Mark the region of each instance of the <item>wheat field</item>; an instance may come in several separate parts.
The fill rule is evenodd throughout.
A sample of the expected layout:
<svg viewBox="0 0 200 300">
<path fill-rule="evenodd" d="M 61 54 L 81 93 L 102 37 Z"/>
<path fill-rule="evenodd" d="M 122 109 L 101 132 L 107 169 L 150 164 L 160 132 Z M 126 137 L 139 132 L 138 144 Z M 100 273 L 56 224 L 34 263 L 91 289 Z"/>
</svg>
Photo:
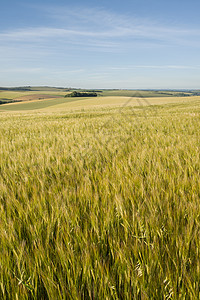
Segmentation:
<svg viewBox="0 0 200 300">
<path fill-rule="evenodd" d="M 200 105 L 199 98 L 187 99 L 183 102 L 144 106 L 89 107 L 83 110 L 73 110 L 14 112 L 5 111 L 0 113 L 1 128 L 0 133 L 0 271 L 0 299 L 167 299 L 200 299 L 200 181 L 200 133 L 199 129 Z"/>
</svg>

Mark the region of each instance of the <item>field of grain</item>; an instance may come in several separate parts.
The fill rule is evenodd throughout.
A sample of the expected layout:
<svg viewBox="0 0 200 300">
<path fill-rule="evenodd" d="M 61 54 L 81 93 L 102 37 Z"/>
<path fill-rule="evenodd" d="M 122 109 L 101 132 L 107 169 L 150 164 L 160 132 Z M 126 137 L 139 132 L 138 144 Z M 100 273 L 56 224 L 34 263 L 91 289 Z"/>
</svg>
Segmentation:
<svg viewBox="0 0 200 300">
<path fill-rule="evenodd" d="M 199 129 L 200 113 L 200 97 L 177 100 L 172 99 L 172 103 L 154 99 L 144 105 L 136 100 L 135 105 L 123 98 L 124 104 L 107 98 L 97 100 L 98 105 L 91 105 L 91 98 L 68 103 L 63 102 L 36 110 L 25 107 L 23 111 L 7 111 L 5 107 L 19 106 L 23 104 L 0 105 L 0 141 L 1 145 L 0 162 L 0 299 L 200 299 L 200 208 L 199 204 L 200 194 L 200 133 Z"/>
</svg>

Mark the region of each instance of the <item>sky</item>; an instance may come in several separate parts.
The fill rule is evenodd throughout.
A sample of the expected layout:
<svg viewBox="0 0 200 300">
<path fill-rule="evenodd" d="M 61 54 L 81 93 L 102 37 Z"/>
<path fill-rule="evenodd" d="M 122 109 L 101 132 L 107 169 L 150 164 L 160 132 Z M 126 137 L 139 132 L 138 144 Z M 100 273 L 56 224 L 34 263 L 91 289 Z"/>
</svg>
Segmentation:
<svg viewBox="0 0 200 300">
<path fill-rule="evenodd" d="M 126 0 L 122 1 L 116 0 L 87 0 L 83 1 L 45 0 L 1 0 L 0 35 L 0 86 L 54 86 L 98 89 L 103 88 L 142 89 L 200 89 L 200 20 L 199 16 L 200 6 L 200 0 Z"/>
</svg>

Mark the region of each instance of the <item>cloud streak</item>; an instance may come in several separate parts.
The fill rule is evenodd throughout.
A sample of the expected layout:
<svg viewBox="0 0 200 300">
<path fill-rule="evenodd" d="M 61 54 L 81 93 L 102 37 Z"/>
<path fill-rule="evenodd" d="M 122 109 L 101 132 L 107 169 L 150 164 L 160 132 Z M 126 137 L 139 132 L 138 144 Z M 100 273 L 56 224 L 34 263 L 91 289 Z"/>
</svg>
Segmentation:
<svg viewBox="0 0 200 300">
<path fill-rule="evenodd" d="M 178 65 L 137 65 L 129 67 L 112 67 L 111 70 L 125 70 L 142 69 L 194 69 L 198 70 L 199 69 L 200 71 L 200 66 L 194 66 Z"/>
<path fill-rule="evenodd" d="M 5 41 L 24 41 L 37 39 L 50 38 L 86 37 L 103 38 L 125 38 L 129 37 L 136 38 L 150 38 L 164 40 L 172 40 L 177 37 L 177 38 L 186 37 L 200 37 L 200 31 L 196 30 L 185 30 L 174 28 L 163 28 L 139 26 L 134 28 L 130 27 L 118 27 L 111 29 L 94 31 L 90 30 L 72 29 L 61 28 L 43 27 L 30 28 L 13 30 L 0 33 L 0 40 Z"/>
</svg>

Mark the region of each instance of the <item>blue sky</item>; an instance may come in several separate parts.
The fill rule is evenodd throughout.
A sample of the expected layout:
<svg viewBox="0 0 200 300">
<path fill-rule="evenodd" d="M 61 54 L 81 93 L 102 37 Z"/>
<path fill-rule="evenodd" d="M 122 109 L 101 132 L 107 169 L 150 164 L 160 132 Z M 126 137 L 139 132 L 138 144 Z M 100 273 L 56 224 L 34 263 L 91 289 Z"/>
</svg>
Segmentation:
<svg viewBox="0 0 200 300">
<path fill-rule="evenodd" d="M 87 1 L 70 1 L 32 0 L 20 1 L 2 0 L 1 5 L 0 32 L 0 86 L 49 85 L 54 86 L 94 88 L 169 89 L 191 89 L 200 88 L 200 1 L 171 0 L 167 1 L 159 0 L 129 0 L 121 1 L 115 0 Z"/>
</svg>

